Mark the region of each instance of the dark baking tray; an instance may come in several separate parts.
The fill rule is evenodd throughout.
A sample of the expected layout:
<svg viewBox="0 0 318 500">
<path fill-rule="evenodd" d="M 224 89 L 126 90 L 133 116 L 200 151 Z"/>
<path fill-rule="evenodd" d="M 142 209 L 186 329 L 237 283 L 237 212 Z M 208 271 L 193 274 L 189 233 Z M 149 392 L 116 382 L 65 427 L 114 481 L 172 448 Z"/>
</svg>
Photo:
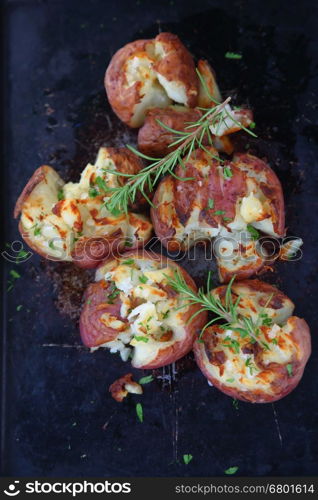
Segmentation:
<svg viewBox="0 0 318 500">
<path fill-rule="evenodd" d="M 19 192 L 36 167 L 44 163 L 51 164 L 68 179 L 75 179 L 89 160 L 93 161 L 98 148 L 102 144 L 114 145 L 134 141 L 136 136 L 120 124 L 109 108 L 103 91 L 103 75 L 111 55 L 124 44 L 137 38 L 151 37 L 161 30 L 168 30 L 178 34 L 196 56 L 208 58 L 216 70 L 221 88 L 232 95 L 235 102 L 248 104 L 254 109 L 259 139 L 242 138 L 240 146 L 268 159 L 282 181 L 285 194 L 289 234 L 304 238 L 303 258 L 299 261 L 280 264 L 265 279 L 277 284 L 296 302 L 298 315 L 307 319 L 312 329 L 313 353 L 299 387 L 289 396 L 273 405 L 253 405 L 241 403 L 235 409 L 231 399 L 209 386 L 189 356 L 172 367 L 157 371 L 157 381 L 146 387 L 143 398 L 144 424 L 137 421 L 135 411 L 136 397 L 129 398 L 122 404 L 115 403 L 107 392 L 110 383 L 130 369 L 116 357 L 101 351 L 91 354 L 80 346 L 77 323 L 81 293 L 92 274 L 74 271 L 70 265 L 45 263 L 35 256 L 26 263 L 15 264 L 2 259 L 4 270 L 3 325 L 2 474 L 23 476 L 205 476 L 222 475 L 229 466 L 239 466 L 238 475 L 313 475 L 318 473 L 318 403 L 316 381 L 318 375 L 317 338 L 317 162 L 317 57 L 317 3 L 313 1 L 170 1 L 120 0 L 18 1 L 6 1 L 4 11 L 5 29 L 3 33 L 5 68 L 3 83 L 3 109 L 6 134 L 2 177 L 6 181 L 1 196 L 6 208 L 4 245 L 19 238 L 12 210 Z M 210 266 L 199 252 L 194 263 L 184 260 L 184 264 L 199 283 Z M 21 274 L 12 291 L 6 292 L 8 273 L 13 268 Z M 224 59 L 226 51 L 240 52 L 244 57 L 238 61 Z M 187 452 L 194 456 L 187 467 L 181 458 Z"/>
</svg>

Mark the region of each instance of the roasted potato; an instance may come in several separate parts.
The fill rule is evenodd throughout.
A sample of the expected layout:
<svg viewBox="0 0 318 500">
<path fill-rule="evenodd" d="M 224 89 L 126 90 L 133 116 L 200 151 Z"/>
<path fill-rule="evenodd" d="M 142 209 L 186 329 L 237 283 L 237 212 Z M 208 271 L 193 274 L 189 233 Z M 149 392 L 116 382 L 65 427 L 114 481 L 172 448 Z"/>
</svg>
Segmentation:
<svg viewBox="0 0 318 500">
<path fill-rule="evenodd" d="M 198 305 L 189 305 L 167 284 L 167 275 L 173 275 L 174 270 L 179 269 L 187 283 L 195 291 L 196 286 L 188 274 L 174 262 L 164 256 L 144 251 L 125 253 L 118 258 L 105 261 L 96 271 L 96 282 L 89 286 L 84 297 L 84 304 L 80 320 L 80 332 L 83 343 L 92 348 L 105 347 L 114 352 L 118 351 L 124 360 L 132 356 L 132 365 L 136 368 L 151 369 L 160 367 L 171 363 L 187 354 L 192 348 L 195 337 L 205 324 L 207 319 L 205 310 L 190 321 L 191 317 L 198 309 Z"/>
<path fill-rule="evenodd" d="M 192 122 L 196 122 L 202 117 L 202 112 L 197 108 L 192 109 L 182 106 L 177 106 L 173 105 L 165 108 L 152 108 L 147 111 L 145 121 L 138 133 L 138 148 L 143 154 L 154 157 L 161 157 L 165 156 L 178 147 L 178 145 L 171 146 L 178 136 L 161 125 L 163 124 L 171 129 L 183 132 L 188 131 L 194 132 L 196 128 L 186 129 Z M 231 141 L 229 135 L 240 130 L 239 122 L 245 127 L 248 127 L 252 121 L 253 115 L 251 111 L 246 109 L 236 110 L 227 107 L 231 116 L 235 121 L 228 117 L 218 129 L 217 125 L 210 128 L 214 130 L 211 137 L 214 147 L 219 151 L 229 154 L 233 153 L 233 146 Z M 209 145 L 209 139 L 206 135 L 201 142 L 206 146 Z"/>
<path fill-rule="evenodd" d="M 138 40 L 126 45 L 115 53 L 106 71 L 105 78 L 105 87 L 108 99 L 114 111 L 121 120 L 131 127 L 140 127 L 144 120 L 146 109 L 153 107 L 166 107 L 174 102 L 193 108 L 198 104 L 199 86 L 199 81 L 196 73 L 193 59 L 191 55 L 181 42 L 177 36 L 170 33 L 161 33 L 153 39 L 147 40 Z"/>
<path fill-rule="evenodd" d="M 133 248 L 143 245 L 150 237 L 152 229 L 151 223 L 145 216 L 130 212 L 128 214 L 116 212 L 111 213 L 107 208 L 108 189 L 123 184 L 127 178 L 108 172 L 104 169 L 116 170 L 123 173 L 137 173 L 142 166 L 140 160 L 131 152 L 125 148 L 100 148 L 95 165 L 88 164 L 82 173 L 79 183 L 65 183 L 55 170 L 48 166 L 43 166 L 37 169 L 23 190 L 16 204 L 14 214 L 16 218 L 21 214 L 19 229 L 22 236 L 28 245 L 37 253 L 51 260 L 72 261 L 82 268 L 95 268 L 100 261 L 111 255 L 115 254 L 127 245 Z"/>
<path fill-rule="evenodd" d="M 294 305 L 291 300 L 273 286 L 258 280 L 248 280 L 240 282 L 235 282 L 232 286 L 232 300 L 233 304 L 240 297 L 238 308 L 238 322 L 224 328 L 215 324 L 205 330 L 200 340 L 194 343 L 194 352 L 197 363 L 203 373 L 211 384 L 233 398 L 252 403 L 264 403 L 277 401 L 288 394 L 296 387 L 300 380 L 311 352 L 310 330 L 305 320 L 292 315 L 294 309 Z M 219 298 L 225 305 L 225 297 L 226 287 L 222 286 L 213 290 L 213 295 Z M 241 321 L 243 317 L 250 321 L 251 330 L 246 329 Z"/>
<path fill-rule="evenodd" d="M 191 178 L 186 181 L 170 176 L 165 177 L 158 186 L 153 201 L 151 215 L 155 233 L 163 244 L 171 251 L 184 251 L 199 242 L 214 239 L 214 249 L 218 263 L 219 273 L 221 282 L 226 282 L 235 274 L 239 280 L 248 277 L 261 269 L 269 257 L 265 248 L 259 243 L 257 229 L 272 237 L 283 236 L 285 232 L 284 223 L 285 219 L 283 195 L 281 185 L 273 170 L 263 161 L 249 154 L 236 154 L 231 162 L 225 163 L 218 160 L 216 150 L 209 146 L 208 151 L 195 150 L 185 165 L 177 168 L 176 173 L 179 178 Z"/>
</svg>

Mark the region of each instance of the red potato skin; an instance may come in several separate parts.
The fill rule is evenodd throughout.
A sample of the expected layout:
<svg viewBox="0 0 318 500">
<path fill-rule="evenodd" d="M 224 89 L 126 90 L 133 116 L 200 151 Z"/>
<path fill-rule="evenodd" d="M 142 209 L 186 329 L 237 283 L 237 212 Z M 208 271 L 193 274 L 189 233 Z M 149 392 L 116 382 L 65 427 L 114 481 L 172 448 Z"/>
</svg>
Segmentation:
<svg viewBox="0 0 318 500">
<path fill-rule="evenodd" d="M 116 380 L 111 384 L 109 388 L 109 392 L 110 392 L 112 397 L 118 402 L 122 402 L 127 395 L 128 395 L 128 391 L 125 389 L 125 385 L 128 384 L 134 385 L 136 387 L 138 385 L 142 392 L 142 390 L 141 386 L 133 380 L 133 376 L 131 372 L 125 375 Z"/>
<path fill-rule="evenodd" d="M 194 61 L 190 53 L 181 42 L 177 35 L 167 32 L 163 32 L 156 36 L 155 41 L 162 43 L 167 54 L 162 60 L 158 61 L 154 66 L 155 70 L 162 75 L 169 81 L 177 81 L 182 82 L 185 86 L 187 98 L 187 107 L 194 108 L 198 102 L 199 84 L 196 72 Z"/>
<path fill-rule="evenodd" d="M 197 333 L 200 332 L 207 321 L 207 314 L 205 311 L 196 316 L 191 323 L 185 326 L 187 334 L 185 339 L 181 341 L 175 342 L 172 346 L 160 349 L 156 357 L 150 363 L 137 367 L 141 369 L 152 369 L 161 367 L 174 362 L 182 357 L 191 351 Z M 95 307 L 100 307 L 99 294 L 91 304 L 87 305 L 87 298 L 93 296 L 92 294 L 99 290 L 98 284 L 101 282 L 97 282 L 90 286 L 85 296 L 85 304 L 81 314 L 80 325 L 81 336 L 84 343 L 91 347 L 105 342 L 105 336 L 99 336 L 95 330 L 95 322 L 93 326 L 93 336 L 90 337 L 88 345 L 87 341 L 87 336 L 92 330 L 89 319 L 92 315 L 93 319 L 96 314 Z M 143 258 L 147 260 L 159 261 L 164 265 L 171 266 L 181 272 L 186 282 L 193 290 L 197 290 L 195 283 L 186 271 L 173 261 L 166 257 L 146 250 L 140 251 L 130 251 L 123 254 L 124 258 Z M 182 318 L 185 323 L 198 310 L 199 306 L 193 305 L 188 311 L 184 313 Z M 120 298 L 113 302 L 120 311 Z M 99 266 L 102 267 L 107 262 L 113 259 L 108 259 Z M 94 338 L 98 339 L 98 344 L 93 344 Z M 106 336 L 114 333 L 106 331 Z M 106 299 L 104 294 L 102 300 Z M 94 287 L 96 284 L 96 289 L 90 287 Z M 174 293 L 172 289 L 170 293 Z"/>
<path fill-rule="evenodd" d="M 143 154 L 154 157 L 161 157 L 165 156 L 175 149 L 178 146 L 169 147 L 176 139 L 176 135 L 162 127 L 157 120 L 159 120 L 167 126 L 175 130 L 184 131 L 189 122 L 195 122 L 202 116 L 201 112 L 197 109 L 191 109 L 177 110 L 172 107 L 162 108 L 155 107 L 147 110 L 145 122 L 139 130 L 138 135 L 138 148 Z"/>
<path fill-rule="evenodd" d="M 211 336 L 213 331 L 217 331 L 218 326 L 214 325 L 208 328 L 204 333 L 202 337 L 203 343 L 195 342 L 193 348 L 197 364 L 205 377 L 216 387 L 221 391 L 231 397 L 245 402 L 258 403 L 264 403 L 275 402 L 289 394 L 298 384 L 302 377 L 307 362 L 311 353 L 311 340 L 309 327 L 305 320 L 292 315 L 287 321 L 287 324 L 291 324 L 292 328 L 290 335 L 297 344 L 301 353 L 300 359 L 293 359 L 291 363 L 292 365 L 292 376 L 289 375 L 285 364 L 281 365 L 274 363 L 267 365 L 262 365 L 260 360 L 258 360 L 260 365 L 266 369 L 273 369 L 277 374 L 277 378 L 272 387 L 274 394 L 269 394 L 261 390 L 257 391 L 241 391 L 232 387 L 222 383 L 210 374 L 208 367 L 209 361 L 205 351 L 206 347 L 211 353 Z M 268 306 L 274 309 L 279 309 L 284 301 L 288 297 L 279 290 L 271 285 L 255 279 L 238 282 L 238 284 L 246 285 L 253 291 L 259 291 L 269 295 L 274 294 Z M 226 287 L 222 286 L 215 289 L 221 299 L 225 297 Z M 235 293 L 235 282 L 232 289 Z M 260 303 L 261 307 L 266 304 Z"/>
<path fill-rule="evenodd" d="M 235 215 L 236 200 L 246 195 L 246 173 L 239 168 L 242 163 L 257 172 L 265 172 L 267 183 L 261 183 L 260 186 L 264 193 L 270 200 L 275 215 L 273 225 L 276 233 L 280 236 L 285 235 L 285 215 L 283 193 L 280 183 L 276 175 L 265 162 L 251 155 L 245 154 L 237 154 L 229 165 L 233 174 L 231 181 L 225 183 L 219 169 L 212 167 L 208 176 L 203 176 L 195 166 L 195 160 L 204 160 L 206 153 L 201 150 L 196 150 L 186 164 L 186 168 L 178 167 L 175 173 L 180 177 L 194 177 L 194 181 L 183 181 L 167 176 L 160 182 L 153 199 L 154 207 L 151 208 L 151 217 L 155 232 L 160 241 L 171 251 L 187 250 L 184 243 L 175 239 L 176 227 L 187 223 L 197 199 L 199 189 L 201 204 L 200 221 L 205 222 L 211 227 L 217 227 L 219 222 L 227 227 L 228 221 L 226 223 L 223 218 L 229 218 L 231 223 Z M 261 269 L 267 262 L 262 259 L 255 261 L 254 266 L 242 267 L 242 272 L 238 271 L 237 279 L 245 279 Z M 161 193 L 168 190 L 173 192 L 174 201 L 171 205 L 161 204 Z M 221 277 L 226 281 L 231 278 L 226 269 L 221 269 Z M 213 209 L 208 208 L 208 198 L 214 199 Z M 209 159 L 209 163 L 213 167 L 218 165 L 217 160 Z M 223 215 L 214 215 L 218 211 L 224 211 Z"/>
<path fill-rule="evenodd" d="M 36 169 L 32 176 L 28 181 L 21 193 L 15 205 L 14 211 L 13 215 L 16 220 L 20 214 L 24 203 L 37 185 L 45 179 L 47 173 L 51 168 L 50 166 L 44 165 Z"/>
<path fill-rule="evenodd" d="M 128 44 L 127 44 L 116 52 L 112 58 L 110 63 L 106 71 L 104 82 L 106 93 L 110 104 L 113 110 L 117 114 L 118 118 L 131 127 L 131 121 L 134 114 L 135 105 L 140 102 L 139 90 L 141 85 L 138 81 L 133 85 L 126 88 L 127 81 L 125 74 L 125 66 L 127 59 L 135 53 L 144 52 L 146 49 L 147 44 L 151 43 L 153 40 L 137 40 Z"/>
<path fill-rule="evenodd" d="M 237 165 L 241 163 L 251 167 L 256 172 L 260 172 L 265 171 L 267 179 L 267 182 L 260 185 L 263 192 L 271 201 L 276 215 L 276 220 L 273 225 L 276 233 L 281 237 L 285 235 L 285 211 L 283 191 L 278 177 L 268 164 L 264 161 L 254 156 L 247 153 L 237 153 L 233 159 L 233 163 Z"/>
<path fill-rule="evenodd" d="M 118 331 L 106 326 L 100 321 L 100 317 L 105 313 L 109 313 L 118 319 L 124 322 L 128 322 L 120 316 L 120 312 L 121 302 L 118 297 L 113 300 L 113 304 L 107 303 L 107 298 L 110 293 L 109 285 L 106 281 L 102 280 L 100 281 L 89 285 L 84 295 L 83 300 L 84 304 L 80 319 L 80 333 L 83 344 L 88 347 L 96 347 L 103 343 L 115 340 L 118 334 Z"/>
</svg>

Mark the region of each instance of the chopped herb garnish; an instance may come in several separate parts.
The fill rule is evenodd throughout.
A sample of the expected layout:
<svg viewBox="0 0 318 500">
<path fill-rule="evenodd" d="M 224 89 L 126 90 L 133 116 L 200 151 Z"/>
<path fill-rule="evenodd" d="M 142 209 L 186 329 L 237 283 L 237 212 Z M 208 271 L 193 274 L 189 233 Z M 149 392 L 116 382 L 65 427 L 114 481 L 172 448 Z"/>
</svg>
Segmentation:
<svg viewBox="0 0 318 500">
<path fill-rule="evenodd" d="M 132 247 L 133 245 L 133 243 L 128 239 L 126 239 L 124 243 L 124 246 L 127 247 Z"/>
<path fill-rule="evenodd" d="M 193 458 L 194 457 L 190 454 L 184 454 L 183 457 L 184 464 L 188 465 L 192 460 Z"/>
<path fill-rule="evenodd" d="M 108 211 L 114 216 L 116 217 L 120 215 L 122 213 L 119 209 L 115 207 L 111 207 L 108 203 L 109 202 L 105 202 L 105 206 Z"/>
<path fill-rule="evenodd" d="M 100 189 L 101 190 L 105 192 L 109 191 L 108 190 L 107 186 L 105 182 L 102 178 L 103 177 L 98 176 L 95 180 L 95 184 L 97 184 Z"/>
<path fill-rule="evenodd" d="M 289 376 L 291 377 L 293 373 L 293 369 L 292 364 L 287 364 L 286 367 L 287 371 Z"/>
<path fill-rule="evenodd" d="M 260 236 L 259 232 L 250 224 L 247 225 L 247 230 L 251 235 L 253 240 L 257 240 Z"/>
<path fill-rule="evenodd" d="M 271 342 L 276 345 L 278 345 L 278 342 L 276 338 L 273 338 Z"/>
<path fill-rule="evenodd" d="M 223 210 L 218 210 L 214 212 L 214 215 L 224 215 L 225 213 L 225 211 Z"/>
<path fill-rule="evenodd" d="M 96 188 L 92 187 L 91 187 L 88 192 L 90 198 L 94 198 L 98 196 L 99 194 L 98 190 Z"/>
<path fill-rule="evenodd" d="M 242 59 L 242 55 L 237 53 L 228 51 L 228 52 L 225 53 L 225 58 L 230 59 Z"/>
<path fill-rule="evenodd" d="M 140 377 L 139 384 L 144 385 L 152 382 L 154 379 L 152 375 L 148 375 L 150 376 L 146 376 L 141 378 Z"/>
<path fill-rule="evenodd" d="M 57 249 L 56 248 L 52 239 L 49 243 L 49 247 L 53 250 Z"/>
<path fill-rule="evenodd" d="M 21 278 L 21 276 L 17 271 L 13 269 L 14 270 L 10 270 L 10 275 L 13 279 L 17 279 Z"/>
<path fill-rule="evenodd" d="M 134 264 L 135 260 L 134 262 L 134 259 L 128 259 L 122 262 L 123 265 L 130 265 Z"/>
<path fill-rule="evenodd" d="M 90 305 L 92 303 L 92 299 L 88 299 L 86 302 L 86 304 Z"/>
<path fill-rule="evenodd" d="M 230 167 L 229 166 L 225 166 L 227 167 L 224 167 L 223 171 L 223 175 L 224 179 L 228 180 L 229 179 L 233 177 L 233 173 Z"/>
<path fill-rule="evenodd" d="M 241 352 L 240 351 L 240 345 L 238 341 L 234 339 L 229 338 L 231 337 L 226 337 L 225 340 L 228 343 L 226 344 L 224 343 L 222 344 L 223 346 L 233 348 L 233 350 L 237 353 Z"/>
<path fill-rule="evenodd" d="M 59 189 L 61 190 L 58 190 L 57 197 L 59 201 L 64 200 L 64 194 L 63 189 Z"/>
<path fill-rule="evenodd" d="M 21 309 L 23 308 L 23 305 L 18 305 L 16 308 L 16 309 L 18 312 L 22 310 Z"/>
<path fill-rule="evenodd" d="M 143 408 L 141 404 L 142 403 L 137 403 L 136 406 L 136 413 L 138 418 L 141 423 L 143 422 Z"/>
<path fill-rule="evenodd" d="M 108 302 L 109 304 L 113 304 L 114 299 L 119 295 L 120 291 L 115 285 L 116 284 L 112 283 L 110 293 L 109 292 L 107 299 L 108 297 Z"/>
<path fill-rule="evenodd" d="M 271 326 L 273 322 L 272 318 L 269 317 L 267 313 L 263 313 L 259 315 L 262 320 L 262 325 L 265 326 Z"/>
<path fill-rule="evenodd" d="M 34 230 L 34 236 L 37 236 L 41 234 L 41 228 L 39 227 L 35 227 Z"/>
<path fill-rule="evenodd" d="M 169 316 L 170 310 L 165 311 L 162 315 L 162 319 L 165 319 Z"/>
<path fill-rule="evenodd" d="M 255 130 L 256 125 L 257 124 L 253 121 L 249 124 L 249 128 L 253 130 L 254 128 Z"/>
<path fill-rule="evenodd" d="M 144 284 L 148 281 L 148 279 L 145 275 L 141 275 L 140 277 L 139 275 L 139 281 Z"/>
<path fill-rule="evenodd" d="M 238 471 L 239 467 L 235 466 L 231 466 L 233 467 L 230 467 L 224 471 L 226 475 L 232 475 L 234 474 Z"/>
<path fill-rule="evenodd" d="M 237 410 L 239 409 L 239 404 L 237 399 L 233 399 L 232 403 L 233 407 Z"/>
<path fill-rule="evenodd" d="M 143 343 L 147 343 L 149 340 L 149 338 L 144 336 L 136 336 L 135 334 L 134 338 L 135 340 L 145 342 Z"/>
<path fill-rule="evenodd" d="M 208 207 L 209 209 L 213 209 L 214 207 L 214 199 L 210 198 L 208 200 Z"/>
<path fill-rule="evenodd" d="M 236 380 L 234 378 L 230 378 L 225 380 L 227 381 L 225 382 L 232 383 Z"/>
</svg>

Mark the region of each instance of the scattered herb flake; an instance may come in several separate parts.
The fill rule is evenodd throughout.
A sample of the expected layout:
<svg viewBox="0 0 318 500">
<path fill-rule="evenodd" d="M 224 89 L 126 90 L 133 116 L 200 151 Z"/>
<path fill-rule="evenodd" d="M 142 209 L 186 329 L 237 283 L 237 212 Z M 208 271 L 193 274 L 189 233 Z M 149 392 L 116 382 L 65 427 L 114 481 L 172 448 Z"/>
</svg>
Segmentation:
<svg viewBox="0 0 318 500">
<path fill-rule="evenodd" d="M 223 171 L 223 175 L 224 179 L 228 180 L 229 179 L 233 177 L 233 173 L 230 167 L 229 166 L 225 166 L 227 167 L 224 167 Z"/>
<path fill-rule="evenodd" d="M 232 403 L 233 407 L 237 410 L 239 409 L 239 404 L 237 399 L 233 399 Z"/>
<path fill-rule="evenodd" d="M 145 342 L 143 343 L 147 343 L 149 340 L 149 338 L 144 336 L 136 336 L 135 334 L 134 338 L 135 340 Z"/>
<path fill-rule="evenodd" d="M 162 319 L 166 319 L 169 315 L 170 311 L 169 309 L 162 314 Z"/>
<path fill-rule="evenodd" d="M 139 275 L 139 281 L 144 284 L 148 281 L 148 279 L 145 275 L 141 275 L 140 277 Z"/>
<path fill-rule="evenodd" d="M 253 130 L 254 128 L 255 130 L 256 125 L 257 124 L 253 121 L 249 124 L 249 128 Z"/>
<path fill-rule="evenodd" d="M 247 231 L 250 233 L 253 240 L 257 240 L 260 236 L 259 232 L 250 224 L 248 224 L 247 227 Z"/>
<path fill-rule="evenodd" d="M 140 377 L 139 384 L 144 385 L 152 382 L 154 379 L 152 375 L 148 375 L 150 376 L 146 376 L 141 378 Z"/>
<path fill-rule="evenodd" d="M 61 190 L 58 190 L 57 197 L 59 201 L 64 200 L 64 194 L 63 189 L 59 189 Z"/>
<path fill-rule="evenodd" d="M 100 189 L 101 190 L 105 192 L 107 192 L 108 189 L 106 184 L 104 180 L 105 179 L 101 179 L 103 178 L 99 176 L 97 178 L 96 176 L 95 183 Z"/>
<path fill-rule="evenodd" d="M 131 239 L 126 239 L 124 245 L 126 247 L 132 247 L 133 245 L 133 243 L 129 240 Z"/>
<path fill-rule="evenodd" d="M 225 380 L 227 381 L 225 382 L 232 383 L 236 380 L 234 378 L 230 378 Z"/>
<path fill-rule="evenodd" d="M 49 243 L 49 247 L 53 250 L 57 249 L 56 248 L 54 244 L 54 242 L 52 239 Z"/>
<path fill-rule="evenodd" d="M 188 465 L 192 460 L 193 458 L 194 457 L 190 454 L 184 454 L 183 457 L 184 464 Z"/>
<path fill-rule="evenodd" d="M 99 194 L 98 190 L 96 188 L 92 187 L 91 187 L 88 192 L 90 198 L 94 198 L 98 196 Z"/>
<path fill-rule="evenodd" d="M 141 423 L 143 422 L 143 408 L 141 404 L 142 403 L 137 403 L 136 406 L 136 413 L 138 418 Z"/>
<path fill-rule="evenodd" d="M 34 236 L 37 236 L 41 234 L 41 228 L 39 227 L 35 227 L 34 230 Z"/>
<path fill-rule="evenodd" d="M 237 53 L 228 51 L 228 52 L 225 53 L 225 58 L 228 59 L 242 59 L 242 55 Z"/>
<path fill-rule="evenodd" d="M 231 466 L 233 467 L 230 467 L 223 472 L 227 475 L 232 475 L 236 473 L 238 471 L 239 467 L 235 466 Z"/>
<path fill-rule="evenodd" d="M 293 373 L 293 369 L 292 364 L 287 364 L 286 367 L 288 374 L 289 377 L 291 377 Z"/>
<path fill-rule="evenodd" d="M 124 261 L 121 263 L 124 265 L 133 265 L 135 261 L 133 260 L 135 259 L 128 259 Z"/>
<path fill-rule="evenodd" d="M 223 210 L 218 210 L 214 212 L 214 215 L 224 215 L 225 213 L 225 211 Z"/>
<path fill-rule="evenodd" d="M 11 271 L 10 269 L 10 275 L 13 279 L 17 279 L 21 278 L 21 276 L 16 270 L 12 269 Z"/>
<path fill-rule="evenodd" d="M 18 305 L 16 308 L 16 309 L 18 312 L 22 310 L 21 309 L 23 308 L 23 305 Z"/>
<path fill-rule="evenodd" d="M 208 200 L 208 207 L 209 209 L 213 209 L 214 207 L 214 199 L 210 198 Z"/>
</svg>

